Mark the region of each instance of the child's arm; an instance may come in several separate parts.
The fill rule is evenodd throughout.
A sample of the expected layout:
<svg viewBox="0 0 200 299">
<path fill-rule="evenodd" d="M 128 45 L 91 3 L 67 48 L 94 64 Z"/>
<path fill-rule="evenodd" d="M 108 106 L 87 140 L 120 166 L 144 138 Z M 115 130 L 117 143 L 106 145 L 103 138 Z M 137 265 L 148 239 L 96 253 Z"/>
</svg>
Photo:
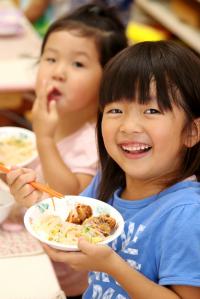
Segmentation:
<svg viewBox="0 0 200 299">
<path fill-rule="evenodd" d="M 196 287 L 176 285 L 167 288 L 158 284 L 157 284 L 146 277 L 139 272 L 130 267 L 128 263 L 127 263 L 118 255 L 115 252 L 113 256 L 113 261 L 111 260 L 107 262 L 111 263 L 112 261 L 112 265 L 110 268 L 110 275 L 124 288 L 131 298 L 142 299 L 147 299 L 145 298 L 152 299 L 198 299 L 200 295 L 200 288 Z"/>
<path fill-rule="evenodd" d="M 55 261 L 68 263 L 73 268 L 77 270 L 82 270 L 104 272 L 112 276 L 122 287 L 128 293 L 131 298 L 138 299 L 198 299 L 200 295 L 200 288 L 185 286 L 172 286 L 171 289 L 157 284 L 150 280 L 134 269 L 109 247 L 100 245 L 94 245 L 89 243 L 83 239 L 79 239 L 79 247 L 82 252 L 68 253 L 53 249 L 45 245 L 44 248 L 50 257 Z"/>
<path fill-rule="evenodd" d="M 27 18 L 32 22 L 35 22 L 38 18 L 42 16 L 46 9 L 47 9 L 48 5 L 51 2 L 48 0 L 32 0 L 24 10 L 24 13 Z"/>
<path fill-rule="evenodd" d="M 64 162 L 57 148 L 56 143 L 54 139 L 55 133 L 58 123 L 59 117 L 57 113 L 57 110 L 55 101 L 51 101 L 50 103 L 47 103 L 47 96 L 46 96 L 51 88 L 50 84 L 49 86 L 43 89 L 40 93 L 35 101 L 32 112 L 33 118 L 33 128 L 36 135 L 37 146 L 42 167 L 43 174 L 46 182 L 53 188 L 58 191 L 64 194 L 79 194 L 89 184 L 92 179 L 92 176 L 87 174 L 76 174 L 72 173 L 68 166 Z"/>
<path fill-rule="evenodd" d="M 50 138 L 44 138 L 38 140 L 37 144 L 41 163 L 44 177 L 46 182 L 53 188 L 59 192 L 66 194 L 72 194 L 76 195 L 80 193 L 85 189 L 92 179 L 92 175 L 82 174 L 78 174 L 72 173 L 68 166 L 64 162 L 60 155 L 55 142 Z"/>
</svg>

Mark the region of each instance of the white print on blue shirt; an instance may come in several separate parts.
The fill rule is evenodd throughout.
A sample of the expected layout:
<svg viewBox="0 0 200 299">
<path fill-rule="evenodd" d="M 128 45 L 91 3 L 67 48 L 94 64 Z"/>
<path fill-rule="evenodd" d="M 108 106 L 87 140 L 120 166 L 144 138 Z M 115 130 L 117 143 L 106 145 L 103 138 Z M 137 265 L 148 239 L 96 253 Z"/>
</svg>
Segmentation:
<svg viewBox="0 0 200 299">
<path fill-rule="evenodd" d="M 175 285 L 179 284 L 191 286 L 200 287 L 200 274 L 198 261 L 200 261 L 200 252 L 199 248 L 200 232 L 200 227 L 199 223 L 200 215 L 200 182 L 184 181 L 176 184 L 159 193 L 159 195 L 151 196 L 145 199 L 141 205 L 141 200 L 128 202 L 120 199 L 121 189 L 116 190 L 111 199 L 114 207 L 121 213 L 125 221 L 124 233 L 114 242 L 109 245 L 126 261 L 141 272 L 148 279 L 160 285 Z M 115 299 L 121 296 L 130 299 L 128 294 L 111 276 L 107 276 L 99 274 L 97 281 L 94 273 L 90 273 L 90 283 L 86 291 L 83 296 L 84 299 L 98 299 L 93 296 L 93 286 L 97 284 L 101 295 L 101 299 L 105 298 L 104 295 L 108 289 L 112 289 L 113 294 L 110 299 Z M 98 186 L 99 177 L 97 176 L 89 188 L 81 195 L 96 198 L 96 186 Z"/>
<path fill-rule="evenodd" d="M 117 243 L 118 245 L 120 241 L 122 243 L 121 247 L 123 248 L 121 249 L 125 248 L 132 238 L 133 237 L 133 233 L 135 228 L 135 224 L 130 222 L 129 225 L 126 235 L 124 230 L 120 237 L 116 239 L 112 242 L 112 246 L 113 250 L 117 251 Z"/>
<path fill-rule="evenodd" d="M 113 299 L 111 298 L 120 299 L 125 299 L 127 298 L 122 295 L 118 294 L 117 297 L 113 297 L 113 296 L 115 292 L 115 290 L 111 288 L 107 289 L 105 293 L 104 291 L 104 295 L 103 292 L 102 288 L 98 285 L 94 285 L 93 288 L 93 290 L 92 299 Z"/>
<path fill-rule="evenodd" d="M 136 228 L 135 224 L 131 222 L 126 223 L 125 229 L 119 238 L 112 243 L 112 248 L 118 251 L 119 249 L 123 251 L 123 253 L 127 254 L 129 258 L 126 260 L 132 268 L 139 270 L 141 269 L 141 264 L 139 264 L 134 260 L 134 256 L 138 255 L 139 253 L 137 248 L 126 248 L 129 242 L 133 242 L 136 244 L 141 233 L 145 230 L 145 226 L 141 224 Z M 93 272 L 93 276 L 90 280 L 90 283 L 94 282 L 92 289 L 92 299 L 127 299 L 126 295 L 120 292 L 121 289 L 120 286 L 112 277 L 105 273 L 97 272 Z M 109 288 L 104 287 L 109 284 Z"/>
</svg>

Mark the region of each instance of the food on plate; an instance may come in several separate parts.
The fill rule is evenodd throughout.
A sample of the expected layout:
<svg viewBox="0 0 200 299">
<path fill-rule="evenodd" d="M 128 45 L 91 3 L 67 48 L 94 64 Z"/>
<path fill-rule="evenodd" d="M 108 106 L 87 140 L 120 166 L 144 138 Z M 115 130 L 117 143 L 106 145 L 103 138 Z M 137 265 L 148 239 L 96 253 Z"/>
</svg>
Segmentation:
<svg viewBox="0 0 200 299">
<path fill-rule="evenodd" d="M 92 216 L 92 208 L 88 205 L 81 204 L 77 204 L 75 208 L 71 211 L 70 212 L 66 220 L 66 221 L 77 224 L 82 224 L 84 220 Z"/>
<path fill-rule="evenodd" d="M 78 203 L 73 210 L 70 211 L 66 221 L 62 220 L 61 216 L 50 214 L 43 214 L 37 219 L 32 223 L 34 230 L 39 234 L 48 240 L 53 241 L 64 244 L 77 244 L 78 238 L 82 236 L 92 243 L 102 242 L 106 237 L 112 234 L 117 225 L 115 219 L 106 214 L 101 214 L 98 216 L 92 216 L 92 208 L 88 205 L 80 204 Z"/>
<path fill-rule="evenodd" d="M 94 229 L 96 229 L 101 232 L 104 236 L 109 236 L 112 232 L 116 225 L 116 220 L 108 215 L 107 214 L 103 214 L 97 217 L 91 217 L 89 218 L 84 221 L 84 225 L 86 225 Z"/>
<path fill-rule="evenodd" d="M 36 150 L 35 146 L 32 141 L 27 138 L 23 138 L 12 136 L 5 136 L 0 139 L 0 163 L 7 165 L 16 165 L 22 163 L 26 160 L 30 159 L 36 152 Z"/>
<path fill-rule="evenodd" d="M 124 226 L 124 221 L 122 216 L 115 208 L 108 204 L 97 199 L 82 196 L 66 195 L 62 199 L 54 197 L 54 206 L 52 203 L 52 198 L 47 198 L 34 205 L 27 210 L 24 217 L 24 223 L 27 230 L 36 238 L 42 242 L 47 244 L 53 248 L 66 251 L 78 251 L 79 249 L 77 245 L 78 238 L 82 236 L 90 242 L 93 243 L 108 244 L 117 238 L 123 232 Z"/>
</svg>

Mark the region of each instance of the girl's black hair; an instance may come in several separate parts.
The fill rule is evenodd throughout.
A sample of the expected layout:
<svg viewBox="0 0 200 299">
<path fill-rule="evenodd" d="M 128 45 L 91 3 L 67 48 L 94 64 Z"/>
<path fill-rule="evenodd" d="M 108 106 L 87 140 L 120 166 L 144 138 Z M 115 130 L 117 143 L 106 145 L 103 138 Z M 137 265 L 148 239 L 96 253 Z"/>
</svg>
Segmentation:
<svg viewBox="0 0 200 299">
<path fill-rule="evenodd" d="M 110 157 L 105 148 L 102 136 L 101 127 L 102 118 L 104 107 L 109 103 L 122 100 L 131 101 L 136 101 L 142 104 L 150 102 L 150 82 L 155 82 L 158 105 L 161 111 L 172 110 L 172 103 L 185 110 L 187 121 L 187 129 L 189 129 L 193 120 L 200 117 L 200 58 L 190 50 L 185 47 L 170 41 L 159 41 L 157 42 L 143 42 L 127 48 L 113 58 L 107 65 L 105 69 L 100 89 L 100 107 L 98 117 L 97 130 L 99 151 L 102 175 L 101 181 L 99 187 L 99 194 L 98 198 L 105 201 L 108 200 L 115 190 L 120 187 L 124 188 L 126 183 L 125 180 L 125 174 L 118 164 Z M 167 181 L 166 185 L 168 186 L 176 182 L 195 174 L 199 181 L 200 177 L 200 141 L 194 147 L 185 149 L 181 171 Z"/>
<path fill-rule="evenodd" d="M 71 13 L 64 16 L 56 21 L 50 25 L 46 34 L 44 37 L 41 49 L 41 55 L 42 55 L 47 41 L 50 35 L 55 32 L 66 30 L 75 31 L 78 36 L 89 37 L 94 38 L 96 44 L 99 51 L 101 65 L 104 66 L 108 61 L 112 57 L 127 46 L 127 39 L 125 33 L 125 28 L 117 16 L 117 14 L 113 8 L 106 7 L 102 4 L 98 4 L 98 0 L 97 3 L 85 5 L 80 7 Z"/>
</svg>

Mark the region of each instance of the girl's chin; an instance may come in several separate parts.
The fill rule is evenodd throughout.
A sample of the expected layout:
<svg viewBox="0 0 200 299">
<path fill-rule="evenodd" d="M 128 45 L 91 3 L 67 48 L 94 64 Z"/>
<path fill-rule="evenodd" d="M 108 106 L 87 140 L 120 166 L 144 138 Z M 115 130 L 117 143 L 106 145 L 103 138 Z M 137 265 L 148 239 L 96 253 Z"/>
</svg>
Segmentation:
<svg viewBox="0 0 200 299">
<path fill-rule="evenodd" d="M 129 167 L 123 167 L 124 172 L 128 175 L 127 176 L 134 180 L 143 181 L 148 181 L 153 179 L 154 177 L 154 176 L 153 172 L 148 169 L 144 169 L 143 167 L 143 169 L 138 167 L 136 169 L 136 166 L 134 171 L 133 172 L 133 167 L 127 166 Z"/>
<path fill-rule="evenodd" d="M 57 106 L 57 112 L 60 118 L 65 119 L 65 121 L 68 114 L 68 116 L 71 115 L 71 111 L 70 113 L 69 109 L 67 109 L 58 105 Z"/>
</svg>

